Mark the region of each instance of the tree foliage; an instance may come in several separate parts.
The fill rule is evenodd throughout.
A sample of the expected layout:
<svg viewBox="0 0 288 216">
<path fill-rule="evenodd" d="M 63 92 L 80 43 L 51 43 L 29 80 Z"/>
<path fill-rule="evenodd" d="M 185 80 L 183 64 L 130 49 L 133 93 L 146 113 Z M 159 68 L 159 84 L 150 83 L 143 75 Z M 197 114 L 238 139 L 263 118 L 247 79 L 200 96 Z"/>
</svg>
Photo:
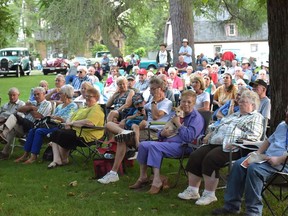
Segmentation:
<svg viewBox="0 0 288 216">
<path fill-rule="evenodd" d="M 0 0 L 0 47 L 4 47 L 8 45 L 9 43 L 9 39 L 16 35 L 17 33 L 16 22 L 15 17 L 14 17 L 12 12 L 9 7 L 9 0 Z"/>
</svg>

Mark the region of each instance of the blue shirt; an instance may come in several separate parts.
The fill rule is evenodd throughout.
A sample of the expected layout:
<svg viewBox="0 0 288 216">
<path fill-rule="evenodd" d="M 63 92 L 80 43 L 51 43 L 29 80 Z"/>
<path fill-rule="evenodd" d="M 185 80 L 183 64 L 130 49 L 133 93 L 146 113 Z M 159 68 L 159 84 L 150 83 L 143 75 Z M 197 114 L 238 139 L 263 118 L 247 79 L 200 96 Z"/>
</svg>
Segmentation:
<svg viewBox="0 0 288 216">
<path fill-rule="evenodd" d="M 286 151 L 287 153 L 287 134 L 288 126 L 283 120 L 277 127 L 274 133 L 270 136 L 268 140 L 270 144 L 265 154 L 268 156 L 282 156 Z"/>
<path fill-rule="evenodd" d="M 184 55 L 184 62 L 188 63 L 186 64 L 192 63 L 192 56 L 191 58 L 192 54 L 192 48 L 189 46 L 183 47 L 185 46 L 181 46 L 180 51 L 179 49 L 179 53 L 187 53 L 191 56 L 188 56 Z"/>
</svg>

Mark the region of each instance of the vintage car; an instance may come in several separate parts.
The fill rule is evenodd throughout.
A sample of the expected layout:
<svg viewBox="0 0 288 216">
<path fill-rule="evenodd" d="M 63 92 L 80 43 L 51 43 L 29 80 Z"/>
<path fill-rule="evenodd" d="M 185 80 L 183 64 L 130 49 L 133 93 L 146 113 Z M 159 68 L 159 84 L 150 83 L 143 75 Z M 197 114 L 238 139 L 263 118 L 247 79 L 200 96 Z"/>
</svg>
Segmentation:
<svg viewBox="0 0 288 216">
<path fill-rule="evenodd" d="M 5 75 L 3 76 L 11 75 L 15 75 L 18 77 L 25 75 L 30 75 L 31 70 L 31 66 L 29 58 L 29 52 L 27 48 L 17 47 L 12 47 L 14 48 L 9 48 L 1 49 L 0 52 L 0 75 Z"/>
<path fill-rule="evenodd" d="M 44 75 L 48 75 L 46 74 L 51 73 L 55 72 L 65 74 L 67 71 L 68 64 L 68 60 L 65 58 L 64 58 L 63 54 L 55 53 L 47 60 L 43 62 L 43 67 L 42 71 Z"/>
</svg>

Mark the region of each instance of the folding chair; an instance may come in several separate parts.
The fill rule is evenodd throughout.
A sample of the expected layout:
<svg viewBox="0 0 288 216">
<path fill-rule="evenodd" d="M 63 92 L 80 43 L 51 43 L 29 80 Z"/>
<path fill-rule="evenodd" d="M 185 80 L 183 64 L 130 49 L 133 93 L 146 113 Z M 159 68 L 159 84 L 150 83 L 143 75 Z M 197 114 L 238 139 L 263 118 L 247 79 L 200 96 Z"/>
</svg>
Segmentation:
<svg viewBox="0 0 288 216">
<path fill-rule="evenodd" d="M 271 204 L 269 204 L 269 202 L 271 199 L 268 200 L 265 194 L 266 191 L 271 193 L 270 194 L 277 200 L 277 202 L 281 201 L 282 202 L 288 200 L 288 195 L 286 190 L 286 195 L 284 195 L 283 190 L 284 187 L 288 188 L 288 173 L 284 171 L 285 167 L 287 170 L 287 164 L 288 156 L 287 156 L 284 164 L 280 171 L 275 169 L 276 172 L 265 182 L 264 183 L 261 194 L 263 199 L 269 210 L 273 216 L 280 215 L 275 213 L 275 208 L 273 211 Z M 288 211 L 288 204 L 286 204 L 286 207 L 283 212 L 282 215 L 287 215 Z M 279 194 L 276 194 L 273 190 L 274 188 L 272 187 L 279 187 Z M 278 210 L 278 206 L 277 204 L 277 208 Z"/>
</svg>

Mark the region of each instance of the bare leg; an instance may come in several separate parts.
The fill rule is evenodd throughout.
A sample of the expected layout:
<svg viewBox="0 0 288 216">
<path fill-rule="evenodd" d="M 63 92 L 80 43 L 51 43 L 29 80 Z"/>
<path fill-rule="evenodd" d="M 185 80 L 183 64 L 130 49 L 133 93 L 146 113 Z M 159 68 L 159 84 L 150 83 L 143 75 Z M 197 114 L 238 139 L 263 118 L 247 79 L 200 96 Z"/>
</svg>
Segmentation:
<svg viewBox="0 0 288 216">
<path fill-rule="evenodd" d="M 160 188 L 163 184 L 160 177 L 160 169 L 156 168 L 153 167 L 153 171 L 154 177 L 153 179 L 152 186 L 157 186 L 155 187 Z"/>
<path fill-rule="evenodd" d="M 195 175 L 189 172 L 188 173 L 189 186 L 190 186 L 194 187 L 199 188 L 201 183 L 202 178 Z"/>
<path fill-rule="evenodd" d="M 122 143 L 117 143 L 117 150 L 115 156 L 114 163 L 112 169 L 112 171 L 118 172 L 118 170 L 126 153 L 126 145 L 123 141 Z"/>
<path fill-rule="evenodd" d="M 107 122 L 106 127 L 108 131 L 114 134 L 118 134 L 122 132 L 124 129 L 123 130 L 120 126 L 119 128 L 119 125 L 113 122 Z"/>
<path fill-rule="evenodd" d="M 205 190 L 210 191 L 216 191 L 217 186 L 219 182 L 219 178 L 215 178 L 215 171 L 213 172 L 211 177 L 206 175 L 203 175 L 204 180 L 205 184 Z"/>
<path fill-rule="evenodd" d="M 50 142 L 51 147 L 52 145 L 53 157 L 53 162 L 50 164 L 55 163 L 59 165 L 63 164 L 62 163 L 61 157 L 60 154 L 59 145 L 53 142 Z"/>
<path fill-rule="evenodd" d="M 107 117 L 107 122 L 112 122 L 114 118 L 117 118 L 117 120 L 119 115 L 118 111 L 114 110 L 110 111 L 110 112 Z"/>
<path fill-rule="evenodd" d="M 134 136 L 135 141 L 135 145 L 138 150 L 140 135 L 140 130 L 138 125 L 134 124 L 133 124 L 131 128 L 135 133 L 135 138 Z"/>
<path fill-rule="evenodd" d="M 70 150 L 63 148 L 62 147 L 58 145 L 59 153 L 60 151 L 61 163 L 63 164 L 67 164 L 69 161 L 69 156 Z"/>
</svg>

